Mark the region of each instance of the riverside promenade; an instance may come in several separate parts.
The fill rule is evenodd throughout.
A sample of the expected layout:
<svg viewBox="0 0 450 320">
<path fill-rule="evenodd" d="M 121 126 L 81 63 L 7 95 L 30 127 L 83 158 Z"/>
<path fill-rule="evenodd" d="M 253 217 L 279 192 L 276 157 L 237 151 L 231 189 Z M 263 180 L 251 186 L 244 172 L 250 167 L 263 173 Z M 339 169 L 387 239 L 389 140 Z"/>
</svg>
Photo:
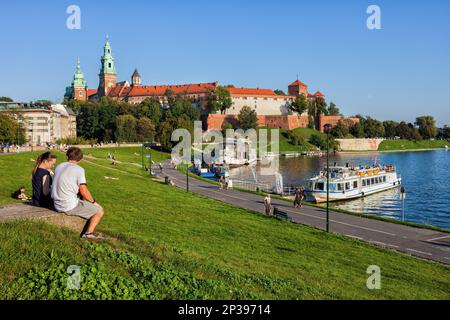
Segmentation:
<svg viewBox="0 0 450 320">
<path fill-rule="evenodd" d="M 450 233 L 443 232 L 382 221 L 338 212 L 330 211 L 330 232 L 337 233 L 382 247 L 402 252 L 406 254 L 440 262 L 450 266 Z M 263 196 L 235 190 L 221 190 L 217 186 L 201 180 L 189 177 L 189 191 L 239 207 L 264 214 Z M 324 230 L 326 226 L 326 211 L 320 208 L 305 206 L 295 209 L 291 203 L 282 200 L 272 199 L 272 205 L 285 213 L 291 218 L 292 222 Z M 177 187 L 186 189 L 186 175 L 170 167 L 167 161 L 163 172 L 156 174 L 161 177 L 168 176 Z"/>
</svg>

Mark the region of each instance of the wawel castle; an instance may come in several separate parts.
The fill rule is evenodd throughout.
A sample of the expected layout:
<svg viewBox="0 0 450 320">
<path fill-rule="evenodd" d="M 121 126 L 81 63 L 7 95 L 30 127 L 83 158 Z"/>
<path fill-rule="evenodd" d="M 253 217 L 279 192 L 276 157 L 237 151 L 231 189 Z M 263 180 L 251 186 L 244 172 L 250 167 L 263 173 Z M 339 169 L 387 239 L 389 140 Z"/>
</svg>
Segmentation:
<svg viewBox="0 0 450 320">
<path fill-rule="evenodd" d="M 191 100 L 202 112 L 208 94 L 218 86 L 218 82 L 174 85 L 143 85 L 139 72 L 136 68 L 131 76 L 130 82 L 126 80 L 118 82 L 114 59 L 108 38 L 105 44 L 100 67 L 98 88 L 94 89 L 88 87 L 78 60 L 75 72 L 71 86 L 66 88 L 65 99 L 88 100 L 96 100 L 102 97 L 108 97 L 115 100 L 123 101 L 133 104 L 137 104 L 148 98 L 158 99 L 163 104 L 169 91 L 176 95 L 183 95 Z M 293 129 L 297 127 L 306 127 L 309 120 L 307 114 L 296 114 L 289 109 L 289 105 L 301 93 L 309 99 L 326 98 L 319 90 L 313 94 L 308 91 L 307 85 L 297 79 L 288 86 L 288 95 L 278 95 L 271 89 L 227 87 L 232 100 L 232 106 L 223 114 L 209 114 L 207 118 L 207 125 L 209 129 L 220 129 L 222 124 L 226 121 L 234 124 L 242 107 L 248 106 L 254 109 L 258 116 L 258 124 L 262 126 L 280 127 L 286 129 Z M 327 123 L 336 124 L 342 117 L 338 116 L 322 117 L 318 123 Z"/>
</svg>

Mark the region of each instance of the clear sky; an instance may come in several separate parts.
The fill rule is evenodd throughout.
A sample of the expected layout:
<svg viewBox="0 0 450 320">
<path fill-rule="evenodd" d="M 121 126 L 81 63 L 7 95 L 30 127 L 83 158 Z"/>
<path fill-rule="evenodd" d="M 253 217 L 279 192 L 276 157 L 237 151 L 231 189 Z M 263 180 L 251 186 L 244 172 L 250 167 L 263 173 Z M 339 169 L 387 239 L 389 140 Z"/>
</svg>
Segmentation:
<svg viewBox="0 0 450 320">
<path fill-rule="evenodd" d="M 436 117 L 440 125 L 450 123 L 450 0 L 372 0 L 327 0 L 303 1 L 299 0 L 155 1 L 101 1 L 62 0 L 56 1 L 19 1 L 0 2 L 0 96 L 5 95 L 20 101 L 39 99 L 61 100 L 66 86 L 70 84 L 78 56 L 90 89 L 98 86 L 99 61 L 106 35 L 109 35 L 119 80 L 129 80 L 134 68 L 138 68 L 145 84 L 173 84 L 218 81 L 222 84 L 287 90 L 287 85 L 298 77 L 309 86 L 310 91 L 320 90 L 340 107 L 345 115 L 364 114 L 383 120 L 388 119 L 412 121 L 418 115 L 430 114 Z M 366 26 L 367 6 L 376 3 L 381 9 L 381 30 L 369 30 Z M 67 8 L 72 3 L 81 8 L 81 30 L 66 29 Z"/>
</svg>

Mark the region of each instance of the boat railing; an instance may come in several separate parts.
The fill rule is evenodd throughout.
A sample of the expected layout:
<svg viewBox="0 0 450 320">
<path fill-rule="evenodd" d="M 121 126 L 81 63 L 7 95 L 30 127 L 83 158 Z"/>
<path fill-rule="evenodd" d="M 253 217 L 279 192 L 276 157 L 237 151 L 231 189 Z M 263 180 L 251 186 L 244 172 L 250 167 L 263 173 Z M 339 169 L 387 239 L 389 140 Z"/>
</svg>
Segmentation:
<svg viewBox="0 0 450 320">
<path fill-rule="evenodd" d="M 257 191 L 270 193 L 273 192 L 274 187 L 273 184 L 256 182 L 254 181 L 243 180 L 237 179 L 232 178 L 233 188 L 238 188 L 251 191 Z"/>
</svg>

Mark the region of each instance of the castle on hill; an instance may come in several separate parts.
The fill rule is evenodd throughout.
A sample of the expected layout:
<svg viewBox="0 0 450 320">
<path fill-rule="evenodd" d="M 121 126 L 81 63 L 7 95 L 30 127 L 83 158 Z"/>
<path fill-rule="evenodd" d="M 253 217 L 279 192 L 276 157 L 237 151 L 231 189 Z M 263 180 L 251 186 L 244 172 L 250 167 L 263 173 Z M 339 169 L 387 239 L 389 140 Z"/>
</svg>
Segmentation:
<svg viewBox="0 0 450 320">
<path fill-rule="evenodd" d="M 82 101 L 97 100 L 102 97 L 108 97 L 114 100 L 126 102 L 132 104 L 137 104 L 148 98 L 154 98 L 165 104 L 167 91 L 177 95 L 182 95 L 191 100 L 194 105 L 203 111 L 209 94 L 219 86 L 218 82 L 172 85 L 143 85 L 141 75 L 136 68 L 131 76 L 130 81 L 125 80 L 118 83 L 115 62 L 108 37 L 105 43 L 100 61 L 99 83 L 97 88 L 89 88 L 85 79 L 78 59 L 72 83 L 66 90 L 64 97 L 67 100 L 78 100 Z M 303 94 L 308 100 L 325 99 L 325 95 L 319 91 L 312 94 L 308 91 L 308 86 L 302 82 L 297 80 L 288 85 L 288 95 L 281 95 L 276 93 L 271 89 L 226 87 L 230 94 L 232 105 L 224 114 L 209 114 L 206 121 L 208 129 L 220 129 L 224 122 L 236 123 L 238 114 L 244 106 L 249 106 L 258 114 L 258 125 L 284 128 L 289 130 L 298 127 L 307 127 L 309 120 L 307 113 L 298 114 L 290 110 L 289 106 L 299 94 Z M 318 123 L 319 129 L 323 121 L 327 120 L 327 123 L 336 124 L 342 117 L 334 115 L 334 118 L 324 119 Z"/>
</svg>

